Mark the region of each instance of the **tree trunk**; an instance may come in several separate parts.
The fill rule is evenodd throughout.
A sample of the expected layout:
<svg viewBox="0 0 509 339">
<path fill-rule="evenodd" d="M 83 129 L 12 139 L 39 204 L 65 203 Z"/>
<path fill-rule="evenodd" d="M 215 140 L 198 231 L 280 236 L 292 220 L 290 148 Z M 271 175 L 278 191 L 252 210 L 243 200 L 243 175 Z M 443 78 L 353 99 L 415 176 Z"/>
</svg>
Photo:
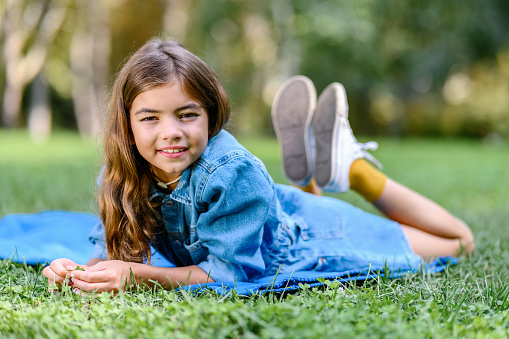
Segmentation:
<svg viewBox="0 0 509 339">
<path fill-rule="evenodd" d="M 108 24 L 108 5 L 102 2 L 83 0 L 78 0 L 77 4 L 79 11 L 84 14 L 77 22 L 71 45 L 71 67 L 73 74 L 73 99 L 79 132 L 84 137 L 94 137 L 99 134 L 100 124 L 100 111 L 104 110 L 106 105 L 105 99 L 109 74 L 109 63 L 111 39 L 110 28 Z"/>
<path fill-rule="evenodd" d="M 49 87 L 41 72 L 34 80 L 31 85 L 31 98 L 30 109 L 28 119 L 28 128 L 31 139 L 36 142 L 41 143 L 45 141 L 50 137 L 52 124 L 50 103 L 49 102 Z"/>
<path fill-rule="evenodd" d="M 94 133 L 93 107 L 90 107 L 94 97 L 91 60 L 92 58 L 92 39 L 89 33 L 84 30 L 77 28 L 73 36 L 71 46 L 71 67 L 73 75 L 73 84 L 72 88 L 73 100 L 77 122 L 78 130 L 83 137 L 91 137 Z"/>
<path fill-rule="evenodd" d="M 18 82 L 6 81 L 6 84 L 3 95 L 2 110 L 2 125 L 9 128 L 18 127 L 19 125 L 21 105 L 22 103 L 22 98 L 24 87 L 22 83 Z"/>
</svg>

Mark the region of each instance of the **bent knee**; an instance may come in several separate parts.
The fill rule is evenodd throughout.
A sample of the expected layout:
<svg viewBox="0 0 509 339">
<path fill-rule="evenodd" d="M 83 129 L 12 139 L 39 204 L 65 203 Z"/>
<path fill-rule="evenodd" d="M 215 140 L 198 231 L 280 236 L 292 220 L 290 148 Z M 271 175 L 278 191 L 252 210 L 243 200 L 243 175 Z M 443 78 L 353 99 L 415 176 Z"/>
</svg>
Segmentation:
<svg viewBox="0 0 509 339">
<path fill-rule="evenodd" d="M 470 230 L 465 224 L 455 238 L 448 238 L 437 236 L 409 226 L 401 225 L 401 226 L 409 241 L 411 247 L 414 252 L 425 260 L 432 260 L 438 257 L 451 256 L 459 256 L 461 255 L 470 256 L 475 248 L 474 237 Z"/>
<path fill-rule="evenodd" d="M 458 253 L 463 254 L 468 257 L 474 252 L 475 248 L 475 239 L 473 234 L 471 230 L 466 223 L 459 219 L 457 219 L 459 223 L 460 223 L 463 230 L 462 234 L 459 238 L 459 246 Z"/>
</svg>

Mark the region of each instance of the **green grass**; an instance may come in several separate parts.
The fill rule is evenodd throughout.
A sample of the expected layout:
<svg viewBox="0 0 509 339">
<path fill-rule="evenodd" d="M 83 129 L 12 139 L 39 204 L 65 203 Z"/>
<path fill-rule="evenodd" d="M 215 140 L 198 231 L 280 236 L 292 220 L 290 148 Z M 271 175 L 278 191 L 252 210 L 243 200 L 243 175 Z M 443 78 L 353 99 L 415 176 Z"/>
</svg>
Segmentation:
<svg viewBox="0 0 509 339">
<path fill-rule="evenodd" d="M 306 288 L 296 294 L 243 297 L 238 295 L 220 296 L 210 292 L 194 297 L 182 291 L 155 290 L 128 292 L 113 298 L 104 295 L 97 297 L 81 297 L 71 293 L 49 294 L 40 273 L 41 267 L 29 267 L 6 260 L 0 261 L 0 337 L 57 337 L 110 338 L 137 337 L 214 338 L 231 337 L 303 338 L 336 337 L 442 338 L 507 338 L 509 334 L 509 207 L 507 169 L 509 165 L 509 147 L 487 145 L 471 140 L 396 139 L 381 139 L 379 150 L 374 153 L 384 165 L 384 171 L 390 176 L 439 202 L 468 223 L 476 234 L 477 250 L 471 259 L 459 259 L 458 264 L 437 275 L 417 274 L 391 280 L 380 277 L 372 281 L 345 286 L 329 281 L 327 288 Z M 99 147 L 95 143 L 82 141 L 76 135 L 59 133 L 46 145 L 32 145 L 25 133 L 0 130 L 0 216 L 10 213 L 25 213 L 51 209 L 95 212 L 95 177 L 100 167 Z M 265 162 L 276 182 L 286 182 L 280 167 L 277 145 L 272 138 L 242 138 L 242 142 Z M 374 209 L 353 193 L 337 196 L 376 213 Z"/>
</svg>

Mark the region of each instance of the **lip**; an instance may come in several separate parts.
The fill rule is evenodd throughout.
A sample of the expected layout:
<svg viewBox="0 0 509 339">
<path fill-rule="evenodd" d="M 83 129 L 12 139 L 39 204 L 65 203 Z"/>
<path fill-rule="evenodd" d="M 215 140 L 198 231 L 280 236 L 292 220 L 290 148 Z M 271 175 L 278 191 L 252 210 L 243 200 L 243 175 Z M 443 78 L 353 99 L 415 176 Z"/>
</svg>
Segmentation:
<svg viewBox="0 0 509 339">
<path fill-rule="evenodd" d="M 187 153 L 188 149 L 187 147 L 181 146 L 171 146 L 169 147 L 165 147 L 157 150 L 158 153 L 163 156 L 169 158 L 178 158 Z M 171 153 L 167 152 L 169 151 L 173 152 Z"/>
</svg>

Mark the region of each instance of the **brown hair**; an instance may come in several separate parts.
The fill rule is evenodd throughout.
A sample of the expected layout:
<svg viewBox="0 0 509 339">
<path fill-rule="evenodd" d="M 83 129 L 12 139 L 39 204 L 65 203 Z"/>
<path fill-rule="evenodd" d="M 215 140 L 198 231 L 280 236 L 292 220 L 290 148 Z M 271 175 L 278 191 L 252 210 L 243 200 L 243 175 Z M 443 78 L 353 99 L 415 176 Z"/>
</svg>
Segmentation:
<svg viewBox="0 0 509 339">
<path fill-rule="evenodd" d="M 213 71 L 200 59 L 175 41 L 155 38 L 149 41 L 129 58 L 118 74 L 113 87 L 104 128 L 104 153 L 105 163 L 99 195 L 99 204 L 101 216 L 105 228 L 108 253 L 108 259 L 112 259 L 135 262 L 150 262 L 150 253 L 149 240 L 153 239 L 154 231 L 159 218 L 148 198 L 149 189 L 153 179 L 148 162 L 140 155 L 135 145 L 131 144 L 132 136 L 130 125 L 129 111 L 136 96 L 145 91 L 170 83 L 178 82 L 191 97 L 199 102 L 207 110 L 209 125 L 209 139 L 218 133 L 229 120 L 230 106 L 226 93 Z"/>
</svg>

